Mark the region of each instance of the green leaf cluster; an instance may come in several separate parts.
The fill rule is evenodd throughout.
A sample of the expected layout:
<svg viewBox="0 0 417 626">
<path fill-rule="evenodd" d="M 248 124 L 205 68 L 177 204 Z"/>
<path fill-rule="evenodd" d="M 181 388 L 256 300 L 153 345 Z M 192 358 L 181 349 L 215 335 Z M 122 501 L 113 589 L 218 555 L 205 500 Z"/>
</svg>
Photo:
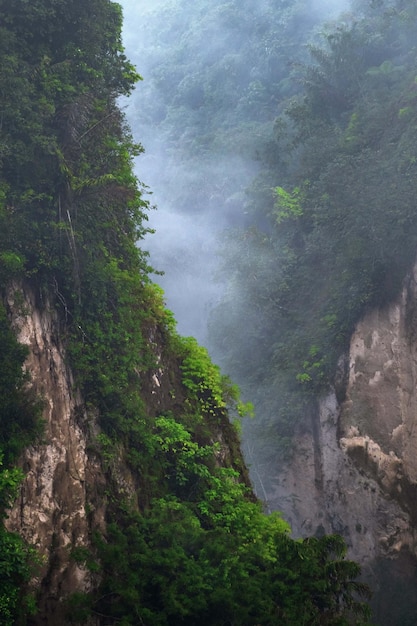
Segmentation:
<svg viewBox="0 0 417 626">
<path fill-rule="evenodd" d="M 289 219 L 294 219 L 302 216 L 303 212 L 302 203 L 304 198 L 301 190 L 297 187 L 292 190 L 292 192 L 288 192 L 283 188 L 278 186 L 273 190 L 276 198 L 275 204 L 276 218 L 278 224 L 284 220 Z"/>
<path fill-rule="evenodd" d="M 200 512 L 183 500 L 170 496 L 152 501 L 152 508 L 142 516 L 127 509 L 116 524 L 109 525 L 106 541 L 97 536 L 97 549 L 106 575 L 98 596 L 89 600 L 94 611 L 127 625 L 141 622 L 158 625 L 203 623 L 209 625 L 219 625 L 224 623 L 273 625 L 277 623 L 295 626 L 302 624 L 366 624 L 367 610 L 361 599 L 367 598 L 367 588 L 355 581 L 359 571 L 357 565 L 344 560 L 345 546 L 338 536 L 296 542 L 288 537 L 288 526 L 276 515 L 266 517 L 257 505 L 244 500 L 232 480 L 226 488 L 224 476 L 207 492 L 207 511 L 202 503 Z"/>
<path fill-rule="evenodd" d="M 207 417 L 214 416 L 216 412 L 223 412 L 227 409 L 230 415 L 241 417 L 253 414 L 253 406 L 249 403 L 243 403 L 240 399 L 239 388 L 231 382 L 230 378 L 222 374 L 220 368 L 213 363 L 206 348 L 200 346 L 194 338 L 177 338 L 179 353 L 184 356 L 180 367 L 182 374 L 182 383 L 187 389 L 191 398 L 197 400 L 200 406 L 200 412 Z"/>
</svg>

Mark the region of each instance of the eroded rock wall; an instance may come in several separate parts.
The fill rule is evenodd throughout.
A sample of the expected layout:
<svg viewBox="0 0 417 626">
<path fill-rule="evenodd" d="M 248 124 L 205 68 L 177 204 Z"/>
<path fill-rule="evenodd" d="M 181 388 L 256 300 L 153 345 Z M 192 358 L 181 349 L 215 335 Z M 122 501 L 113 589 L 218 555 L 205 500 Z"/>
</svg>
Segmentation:
<svg viewBox="0 0 417 626">
<path fill-rule="evenodd" d="M 293 460 L 273 478 L 273 489 L 267 494 L 271 508 L 282 510 L 298 536 L 326 532 L 338 532 L 346 538 L 350 556 L 362 564 L 374 587 L 379 604 L 377 624 L 401 625 L 416 622 L 403 620 L 414 617 L 399 617 L 398 611 L 391 614 L 395 582 L 395 575 L 399 586 L 416 588 L 417 526 L 417 268 L 407 280 L 397 301 L 383 308 L 369 312 L 357 326 L 351 340 L 344 400 L 338 404 L 335 393 L 330 395 L 313 408 L 304 428 L 298 435 Z M 416 592 L 411 591 L 404 603 L 416 603 Z M 414 616 L 416 620 L 417 604 L 413 604 Z"/>
<path fill-rule="evenodd" d="M 9 291 L 6 303 L 19 340 L 29 348 L 29 354 L 25 366 L 30 374 L 31 383 L 44 401 L 44 433 L 41 441 L 27 449 L 22 459 L 22 465 L 26 475 L 19 497 L 9 515 L 7 525 L 10 530 L 16 531 L 36 547 L 41 558 L 41 565 L 34 585 L 41 590 L 39 622 L 51 626 L 64 624 L 65 602 L 69 594 L 75 591 L 88 591 L 95 582 L 91 573 L 71 559 L 71 550 L 75 547 L 90 547 L 92 531 L 104 528 L 106 503 L 105 498 L 105 478 L 97 458 L 89 449 L 90 431 L 95 428 L 94 417 L 87 414 L 82 399 L 74 387 L 72 374 L 66 361 L 65 351 L 60 338 L 57 316 L 47 302 L 38 303 L 34 290 L 16 285 Z"/>
<path fill-rule="evenodd" d="M 96 436 L 100 433 L 99 416 L 90 406 L 87 410 L 84 400 L 74 384 L 74 377 L 67 360 L 64 340 L 67 320 L 61 319 L 45 297 L 28 284 L 15 284 L 9 289 L 5 304 L 18 340 L 29 348 L 25 366 L 30 376 L 30 384 L 43 401 L 44 430 L 42 437 L 25 451 L 20 462 L 26 475 L 18 498 L 10 512 L 6 523 L 9 530 L 17 532 L 36 548 L 42 562 L 32 586 L 39 597 L 39 612 L 30 622 L 31 626 L 64 626 L 73 622 L 68 615 L 68 598 L 74 593 L 88 592 L 99 585 L 99 574 L 90 571 L 73 558 L 74 548 L 92 548 L 92 538 L 95 531 L 106 534 L 107 496 L 110 484 L 139 509 L 147 504 L 148 490 L 141 490 L 140 477 L 134 474 L 126 461 L 126 452 L 120 444 L 109 468 L 102 465 Z M 155 324 L 144 330 L 153 358 L 154 366 L 138 376 L 144 408 L 150 420 L 157 415 L 169 412 L 181 415 L 186 399 L 178 357 L 166 349 L 164 331 Z M 224 413 L 214 416 L 204 436 L 218 445 L 217 462 L 221 465 L 236 467 L 249 484 L 235 431 Z M 99 626 L 101 621 L 99 616 L 84 623 L 88 626 Z"/>
</svg>

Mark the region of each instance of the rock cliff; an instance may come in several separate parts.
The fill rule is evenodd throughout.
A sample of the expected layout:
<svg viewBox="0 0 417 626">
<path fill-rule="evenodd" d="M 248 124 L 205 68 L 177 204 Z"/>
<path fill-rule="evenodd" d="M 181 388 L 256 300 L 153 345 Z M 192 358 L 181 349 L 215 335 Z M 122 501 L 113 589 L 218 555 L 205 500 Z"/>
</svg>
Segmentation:
<svg viewBox="0 0 417 626">
<path fill-rule="evenodd" d="M 94 583 L 91 573 L 70 558 L 71 548 L 90 545 L 92 530 L 104 527 L 105 509 L 105 478 L 97 457 L 89 450 L 90 430 L 96 428 L 94 417 L 87 413 L 81 396 L 74 387 L 72 372 L 67 365 L 64 347 L 60 338 L 60 330 L 57 315 L 47 302 L 40 303 L 32 289 L 16 285 L 8 292 L 7 305 L 19 341 L 28 347 L 29 353 L 25 366 L 30 375 L 30 383 L 41 397 L 44 405 L 44 427 L 43 440 L 27 449 L 21 462 L 26 475 L 18 499 L 9 514 L 7 526 L 10 530 L 17 531 L 32 545 L 38 549 L 42 564 L 33 585 L 41 590 L 40 615 L 48 615 L 48 623 L 63 623 L 62 603 L 73 590 L 88 591 Z"/>
<path fill-rule="evenodd" d="M 73 593 L 82 594 L 95 590 L 100 582 L 98 573 L 72 557 L 75 549 L 94 551 L 92 538 L 96 531 L 105 537 L 108 510 L 112 499 L 110 484 L 115 485 L 119 496 L 126 497 L 138 511 L 145 505 L 139 478 L 126 461 L 127 452 L 120 444 L 108 467 L 100 447 L 100 416 L 95 408 L 86 404 L 75 383 L 66 353 L 65 338 L 67 321 L 44 294 L 29 283 L 14 283 L 7 292 L 5 306 L 18 340 L 28 348 L 28 355 L 24 366 L 29 375 L 29 384 L 41 399 L 43 407 L 43 427 L 42 438 L 26 449 L 20 460 L 25 477 L 17 499 L 6 520 L 6 529 L 18 533 L 36 550 L 41 562 L 32 585 L 38 599 L 38 610 L 30 625 L 62 626 L 68 622 L 68 599 Z M 178 359 L 173 355 L 167 355 L 161 330 L 154 322 L 147 330 L 149 346 L 154 355 L 153 366 L 137 375 L 145 410 L 150 418 L 165 412 L 181 412 L 186 401 Z M 239 466 L 243 480 L 249 483 L 239 450 L 235 431 L 226 417 L 210 424 L 210 438 L 216 446 L 216 460 L 219 466 Z M 81 621 L 89 626 L 100 625 L 100 618 L 89 617 Z"/>
<path fill-rule="evenodd" d="M 416 334 L 417 292 L 417 271 L 416 267 L 404 284 L 403 290 L 396 301 L 385 307 L 368 312 L 358 324 L 351 340 L 348 358 L 341 361 L 342 378 L 336 391 L 320 401 L 308 417 L 307 424 L 298 434 L 292 462 L 273 480 L 273 487 L 268 495 L 270 506 L 284 511 L 297 536 L 334 532 L 342 534 L 347 540 L 351 556 L 362 564 L 375 592 L 375 624 L 414 624 L 416 612 L 415 575 L 417 551 L 416 523 L 417 505 L 417 338 Z"/>
</svg>

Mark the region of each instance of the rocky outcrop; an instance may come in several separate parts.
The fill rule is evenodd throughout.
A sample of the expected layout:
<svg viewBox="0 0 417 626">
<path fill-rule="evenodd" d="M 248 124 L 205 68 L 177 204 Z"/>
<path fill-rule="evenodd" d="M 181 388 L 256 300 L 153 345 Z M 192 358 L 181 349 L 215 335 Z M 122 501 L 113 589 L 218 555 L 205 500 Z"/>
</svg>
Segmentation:
<svg viewBox="0 0 417 626">
<path fill-rule="evenodd" d="M 30 375 L 30 383 L 43 400 L 44 430 L 41 441 L 27 449 L 22 460 L 25 477 L 19 496 L 7 520 L 7 528 L 18 532 L 37 549 L 41 562 L 34 585 L 41 592 L 39 618 L 42 624 L 64 624 L 65 599 L 74 591 L 88 591 L 95 582 L 91 573 L 70 557 L 74 547 L 90 547 L 92 531 L 104 528 L 106 504 L 105 497 L 105 478 L 97 457 L 91 450 L 91 433 L 96 428 L 94 416 L 87 413 L 81 397 L 74 387 L 72 374 L 66 361 L 65 350 L 60 339 L 59 326 L 56 312 L 43 300 L 41 307 L 33 290 L 16 285 L 9 291 L 6 303 L 19 341 L 28 347 L 29 353 L 25 366 Z"/>
<path fill-rule="evenodd" d="M 303 431 L 298 434 L 293 459 L 274 479 L 268 498 L 271 508 L 282 510 L 298 536 L 334 532 L 342 534 L 346 539 L 351 557 L 362 563 L 376 593 L 376 623 L 393 625 L 411 623 L 394 611 L 393 580 L 397 575 L 397 586 L 410 591 L 405 602 L 416 617 L 415 573 L 417 546 L 417 268 L 408 279 L 397 301 L 383 308 L 369 312 L 358 325 L 352 337 L 343 400 L 339 404 L 334 393 L 323 399 L 312 413 Z M 386 573 L 396 568 L 401 573 L 394 576 Z M 386 586 L 385 578 L 390 579 L 390 585 Z"/>
<path fill-rule="evenodd" d="M 43 426 L 42 438 L 26 449 L 20 461 L 25 477 L 15 504 L 8 514 L 6 525 L 10 531 L 17 532 L 35 548 L 40 559 L 40 565 L 32 584 L 38 598 L 38 612 L 30 621 L 31 626 L 61 626 L 72 622 L 68 615 L 68 601 L 73 593 L 86 593 L 97 588 L 100 581 L 95 567 L 93 572 L 83 565 L 85 559 L 76 557 L 87 550 L 94 555 L 93 536 L 96 530 L 105 536 L 109 492 L 112 488 L 139 508 L 146 506 L 147 489 L 141 496 L 140 477 L 133 472 L 126 460 L 126 452 L 121 444 L 112 449 L 111 462 L 100 448 L 100 419 L 93 407 L 87 407 L 77 387 L 67 358 L 64 340 L 67 320 L 61 319 L 46 297 L 27 284 L 15 284 L 7 292 L 5 304 L 18 340 L 28 348 L 28 356 L 25 362 L 30 384 L 43 403 Z M 164 331 L 155 324 L 144 330 L 154 358 L 148 371 L 137 373 L 145 410 L 150 418 L 169 412 L 180 415 L 186 400 L 178 356 L 166 352 Z M 235 430 L 224 412 L 215 416 L 204 436 L 216 444 L 218 464 L 235 467 L 242 473 L 242 480 L 249 481 L 239 448 L 239 443 Z M 86 622 L 87 626 L 99 626 L 101 617 L 92 617 Z"/>
</svg>

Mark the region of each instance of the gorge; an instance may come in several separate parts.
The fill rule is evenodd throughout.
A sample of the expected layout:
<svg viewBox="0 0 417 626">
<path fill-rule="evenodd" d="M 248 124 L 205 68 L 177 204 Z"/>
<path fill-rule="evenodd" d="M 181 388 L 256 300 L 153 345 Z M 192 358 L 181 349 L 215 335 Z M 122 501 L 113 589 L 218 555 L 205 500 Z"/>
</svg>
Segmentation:
<svg viewBox="0 0 417 626">
<path fill-rule="evenodd" d="M 196 332 L 255 405 L 256 419 L 243 424 L 243 448 L 256 491 L 268 510 L 282 510 L 297 537 L 339 531 L 347 540 L 351 555 L 366 567 L 374 593 L 375 624 L 414 624 L 416 612 L 412 461 L 413 403 L 412 274 L 416 247 L 414 214 L 414 60 L 415 8 L 408 2 L 316 3 L 246 3 L 243 11 L 233 3 L 198 4 L 192 9 L 179 2 L 144 14 L 127 0 L 124 4 L 131 25 L 140 17 L 145 23 L 145 46 L 139 41 L 140 23 L 126 30 L 128 48 L 146 67 L 145 92 L 134 96 L 129 115 L 133 127 L 151 102 L 157 115 L 147 117 L 146 145 L 149 161 L 157 167 L 162 212 L 157 223 L 165 232 L 160 244 L 150 244 L 156 260 L 166 259 L 163 286 L 184 331 Z M 195 309 L 211 326 L 206 338 L 189 313 Z M 209 242 L 212 258 L 200 254 L 200 235 Z M 299 400 L 308 385 L 320 391 L 318 395 Z M 219 285 L 215 254 L 225 258 Z M 204 285 L 209 282 L 205 312 L 192 303 L 204 301 Z M 299 193 L 273 195 L 277 184 Z M 195 290 L 190 274 L 193 270 L 199 285 Z M 186 271 L 180 269 L 184 254 L 188 259 Z M 170 198 L 179 198 L 173 212 Z M 190 304 L 178 303 L 177 293 Z M 187 226 L 179 234 L 177 224 Z"/>
<path fill-rule="evenodd" d="M 5 626 L 133 625 L 282 626 L 363 624 L 412 626 L 417 615 L 415 525 L 415 460 L 416 276 L 417 222 L 415 217 L 417 104 L 415 65 L 416 8 L 411 0 L 336 3 L 305 1 L 206 0 L 144 3 L 140 10 L 129 0 L 121 6 L 109 0 L 0 0 L 1 102 L 0 149 L 0 347 L 0 622 Z M 196 339 L 180 335 L 157 282 L 165 264 L 167 291 L 187 295 L 180 332 L 190 330 L 206 343 L 222 371 Z M 154 188 L 162 219 L 175 227 L 160 244 L 151 244 L 152 217 L 148 222 Z M 198 292 L 179 288 L 183 270 Z M 212 270 L 220 277 L 220 286 L 205 287 Z M 124 11 L 126 52 L 122 43 L 122 7 Z"/>
</svg>

